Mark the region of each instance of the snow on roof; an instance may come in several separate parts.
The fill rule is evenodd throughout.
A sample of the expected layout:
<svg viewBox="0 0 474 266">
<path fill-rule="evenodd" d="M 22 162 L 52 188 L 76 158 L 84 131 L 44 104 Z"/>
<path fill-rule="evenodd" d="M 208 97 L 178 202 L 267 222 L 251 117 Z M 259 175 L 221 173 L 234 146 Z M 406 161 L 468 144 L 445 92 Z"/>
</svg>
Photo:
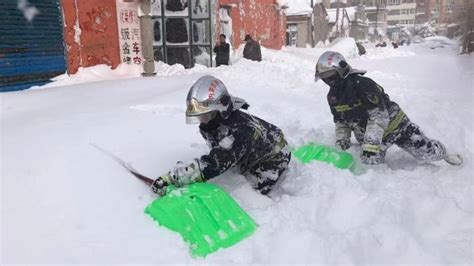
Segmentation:
<svg viewBox="0 0 474 266">
<path fill-rule="evenodd" d="M 282 1 L 287 1 L 289 7 L 286 11 L 287 16 L 288 15 L 303 15 L 312 13 L 311 0 L 279 0 Z M 313 5 L 316 4 L 321 3 L 322 0 L 313 0 Z"/>
<path fill-rule="evenodd" d="M 377 7 L 375 6 L 366 6 L 365 9 L 365 11 L 376 11 L 377 9 Z M 387 9 L 384 7 L 380 6 L 378 7 L 379 11 L 380 12 L 384 11 Z"/>
<path fill-rule="evenodd" d="M 276 0 L 276 2 L 278 6 L 278 7 L 283 8 L 287 8 L 288 6 L 288 0 Z"/>
</svg>

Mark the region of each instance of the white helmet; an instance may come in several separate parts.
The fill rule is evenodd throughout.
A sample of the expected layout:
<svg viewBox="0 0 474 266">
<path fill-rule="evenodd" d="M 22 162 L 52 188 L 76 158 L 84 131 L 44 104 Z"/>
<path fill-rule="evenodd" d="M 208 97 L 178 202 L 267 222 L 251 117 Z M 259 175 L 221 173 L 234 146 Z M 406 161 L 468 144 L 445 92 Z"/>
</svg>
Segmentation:
<svg viewBox="0 0 474 266">
<path fill-rule="evenodd" d="M 351 74 L 364 74 L 367 72 L 362 70 L 352 69 L 345 59 L 340 53 L 332 51 L 327 51 L 320 56 L 316 65 L 315 76 L 315 80 L 328 78 L 336 74 L 338 74 L 340 78 L 344 79 Z"/>
<path fill-rule="evenodd" d="M 218 112 L 225 119 L 234 111 L 240 109 L 240 108 L 247 109 L 248 105 L 245 100 L 231 96 L 228 92 L 222 81 L 210 75 L 207 75 L 200 78 L 190 89 L 187 98 L 186 123 L 190 124 L 203 123 L 207 123 L 213 119 Z"/>
</svg>

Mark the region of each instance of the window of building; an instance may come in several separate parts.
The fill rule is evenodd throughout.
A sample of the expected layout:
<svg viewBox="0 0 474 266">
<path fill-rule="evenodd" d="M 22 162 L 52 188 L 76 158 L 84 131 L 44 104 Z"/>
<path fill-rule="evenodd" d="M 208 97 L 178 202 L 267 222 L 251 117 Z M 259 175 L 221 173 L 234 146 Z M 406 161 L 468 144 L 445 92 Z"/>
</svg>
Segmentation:
<svg viewBox="0 0 474 266">
<path fill-rule="evenodd" d="M 154 24 L 154 56 L 156 61 L 163 61 L 169 64 L 181 64 L 188 68 L 192 67 L 196 64 L 211 66 L 212 62 L 211 37 L 211 19 L 210 0 L 155 0 L 152 5 L 152 17 Z"/>
<path fill-rule="evenodd" d="M 286 45 L 289 46 L 296 46 L 297 44 L 297 39 L 298 35 L 297 24 L 289 24 L 287 25 L 286 36 L 287 40 L 286 41 Z"/>
<path fill-rule="evenodd" d="M 388 0 L 388 5 L 400 5 L 400 0 Z"/>
<path fill-rule="evenodd" d="M 398 9 L 396 10 L 390 10 L 388 13 L 388 15 L 400 15 L 400 10 Z"/>
<path fill-rule="evenodd" d="M 374 13 L 369 13 L 371 14 L 367 14 L 367 19 L 370 21 L 376 21 L 376 14 Z"/>
</svg>

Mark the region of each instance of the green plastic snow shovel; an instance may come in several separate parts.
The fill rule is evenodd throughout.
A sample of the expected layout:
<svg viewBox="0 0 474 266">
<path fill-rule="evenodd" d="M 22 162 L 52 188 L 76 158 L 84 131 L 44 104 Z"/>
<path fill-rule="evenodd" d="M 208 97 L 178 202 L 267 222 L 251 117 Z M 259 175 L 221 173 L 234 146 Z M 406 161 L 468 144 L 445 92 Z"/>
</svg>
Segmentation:
<svg viewBox="0 0 474 266">
<path fill-rule="evenodd" d="M 205 256 L 221 248 L 225 248 L 233 245 L 252 234 L 255 230 L 257 226 L 250 216 L 221 188 L 216 185 L 208 183 L 195 183 L 185 187 L 179 188 L 171 187 L 166 195 L 153 201 L 150 205 L 146 207 L 145 212 L 161 225 L 169 229 L 180 233 L 184 240 L 190 244 L 193 256 Z"/>
<path fill-rule="evenodd" d="M 354 160 L 351 154 L 347 152 L 339 150 L 333 147 L 311 143 L 310 143 L 293 150 L 292 154 L 297 158 L 304 164 L 311 162 L 312 160 L 316 160 L 326 162 L 333 165 L 338 168 L 343 169 L 349 169 L 354 165 Z"/>
</svg>

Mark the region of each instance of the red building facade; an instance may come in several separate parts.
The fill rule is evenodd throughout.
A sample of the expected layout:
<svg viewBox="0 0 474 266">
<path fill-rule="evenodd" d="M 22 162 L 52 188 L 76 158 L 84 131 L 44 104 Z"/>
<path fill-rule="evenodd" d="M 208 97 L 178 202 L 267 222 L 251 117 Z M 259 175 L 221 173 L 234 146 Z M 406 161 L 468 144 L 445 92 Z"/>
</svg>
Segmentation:
<svg viewBox="0 0 474 266">
<path fill-rule="evenodd" d="M 242 43 L 246 34 L 250 34 L 255 40 L 260 41 L 264 47 L 275 49 L 280 49 L 285 44 L 286 26 L 286 16 L 277 4 L 276 0 L 255 0 L 251 1 L 229 0 L 220 0 L 219 5 L 228 9 L 232 20 L 232 46 L 237 47 Z M 215 31 L 219 31 L 217 26 Z M 218 16 L 216 20 L 220 20 Z"/>
<path fill-rule="evenodd" d="M 107 64 L 114 68 L 120 63 L 119 42 L 116 4 L 116 0 L 62 0 L 61 4 L 63 11 L 65 45 L 67 57 L 67 65 L 68 73 L 72 74 L 76 73 L 79 67 L 87 67 L 102 64 Z"/>
<path fill-rule="evenodd" d="M 64 35 L 67 58 L 67 67 L 69 75 L 76 73 L 79 67 L 88 67 L 100 64 L 106 64 L 114 68 L 122 62 L 119 41 L 119 24 L 117 16 L 117 2 L 130 2 L 123 0 L 61 0 L 64 24 Z M 220 0 L 214 9 L 218 11 L 221 7 L 228 7 L 232 21 L 232 47 L 237 47 L 243 43 L 243 39 L 246 34 L 250 34 L 265 47 L 279 50 L 285 43 L 285 16 L 278 6 L 275 0 L 254 0 L 250 1 L 230 0 Z M 214 22 L 215 36 L 220 33 L 219 19 L 219 12 L 215 12 Z"/>
</svg>

